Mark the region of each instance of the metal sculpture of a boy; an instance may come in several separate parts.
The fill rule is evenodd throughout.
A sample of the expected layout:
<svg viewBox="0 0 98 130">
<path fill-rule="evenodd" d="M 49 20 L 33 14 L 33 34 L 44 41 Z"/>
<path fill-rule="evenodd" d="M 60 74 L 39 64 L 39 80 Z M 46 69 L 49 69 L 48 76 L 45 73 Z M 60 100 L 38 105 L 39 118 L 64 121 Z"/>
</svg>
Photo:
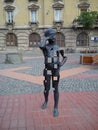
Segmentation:
<svg viewBox="0 0 98 130">
<path fill-rule="evenodd" d="M 44 61 L 45 67 L 43 72 L 44 78 L 45 76 L 44 83 L 44 96 L 45 100 L 41 107 L 43 108 L 41 109 L 45 109 L 47 106 L 48 101 L 49 89 L 50 91 L 51 79 L 52 81 L 52 86 L 54 89 L 54 103 L 53 116 L 56 117 L 59 115 L 58 106 L 59 96 L 59 92 L 58 87 L 60 76 L 60 67 L 66 62 L 67 58 L 68 57 L 64 56 L 64 50 L 59 50 L 59 46 L 55 43 L 55 31 L 52 29 L 50 28 L 45 31 L 45 32 L 43 41 L 40 44 L 39 42 L 39 46 L 43 53 L 44 57 Z M 62 61 L 60 61 L 60 54 L 62 57 Z"/>
</svg>

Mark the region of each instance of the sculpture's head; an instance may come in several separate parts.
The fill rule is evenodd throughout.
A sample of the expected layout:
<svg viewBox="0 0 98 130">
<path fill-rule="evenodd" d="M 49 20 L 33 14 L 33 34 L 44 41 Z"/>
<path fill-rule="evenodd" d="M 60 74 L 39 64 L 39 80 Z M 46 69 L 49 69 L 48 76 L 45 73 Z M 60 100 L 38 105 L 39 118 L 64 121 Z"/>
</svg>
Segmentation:
<svg viewBox="0 0 98 130">
<path fill-rule="evenodd" d="M 48 39 L 54 41 L 55 39 L 55 31 L 52 29 L 50 28 L 46 30 L 44 36 L 50 38 Z"/>
</svg>

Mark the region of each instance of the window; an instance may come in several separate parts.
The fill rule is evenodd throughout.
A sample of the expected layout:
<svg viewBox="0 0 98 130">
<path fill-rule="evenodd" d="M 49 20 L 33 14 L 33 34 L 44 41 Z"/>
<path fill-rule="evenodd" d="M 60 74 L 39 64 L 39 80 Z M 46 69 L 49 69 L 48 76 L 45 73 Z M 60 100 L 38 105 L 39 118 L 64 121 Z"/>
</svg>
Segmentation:
<svg viewBox="0 0 98 130">
<path fill-rule="evenodd" d="M 80 33 L 77 37 L 77 46 L 85 46 L 89 45 L 88 40 L 88 35 L 84 32 Z"/>
<path fill-rule="evenodd" d="M 5 6 L 4 8 L 6 12 L 6 20 L 7 26 L 10 22 L 10 24 L 14 24 L 13 19 L 13 13 L 15 9 L 15 7 L 10 5 Z"/>
<path fill-rule="evenodd" d="M 9 23 L 13 23 L 13 15 L 12 11 L 7 11 L 7 22 Z"/>
<path fill-rule="evenodd" d="M 41 39 L 40 35 L 36 33 L 33 33 L 29 35 L 29 47 L 37 47 L 37 45 L 41 40 Z"/>
<path fill-rule="evenodd" d="M 17 46 L 17 36 L 16 35 L 12 33 L 8 33 L 6 36 L 6 45 L 9 46 Z"/>
<path fill-rule="evenodd" d="M 59 32 L 61 28 L 61 26 L 63 26 L 62 12 L 62 10 L 64 7 L 64 3 L 60 0 L 54 0 L 54 3 L 52 5 L 54 12 L 54 18 L 53 23 L 54 27 L 56 27 Z"/>
<path fill-rule="evenodd" d="M 62 17 L 61 10 L 60 9 L 56 9 L 54 15 L 55 21 L 61 21 Z"/>
<path fill-rule="evenodd" d="M 65 45 L 65 37 L 62 33 L 58 32 L 56 34 L 56 42 L 60 47 L 64 47 Z"/>
<path fill-rule="evenodd" d="M 37 11 L 35 10 L 31 10 L 30 22 L 33 23 L 37 23 Z"/>
<path fill-rule="evenodd" d="M 34 25 L 34 26 L 38 24 L 38 13 L 39 5 L 33 3 L 29 5 L 28 8 L 30 12 L 30 19 L 29 23 L 30 25 Z"/>
</svg>

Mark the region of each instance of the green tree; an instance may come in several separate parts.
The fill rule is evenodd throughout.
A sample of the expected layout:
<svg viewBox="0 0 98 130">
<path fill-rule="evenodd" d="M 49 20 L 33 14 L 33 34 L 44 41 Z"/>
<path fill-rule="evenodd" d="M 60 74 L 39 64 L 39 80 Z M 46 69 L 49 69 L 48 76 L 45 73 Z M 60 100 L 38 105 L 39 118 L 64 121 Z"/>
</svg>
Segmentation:
<svg viewBox="0 0 98 130">
<path fill-rule="evenodd" d="M 90 12 L 85 11 L 83 12 L 81 12 L 80 16 L 78 16 L 77 20 L 80 25 L 84 25 L 83 26 L 84 29 L 88 29 L 92 28 L 95 23 L 96 25 L 96 21 L 98 18 L 98 12 L 96 11 L 88 11 Z"/>
</svg>

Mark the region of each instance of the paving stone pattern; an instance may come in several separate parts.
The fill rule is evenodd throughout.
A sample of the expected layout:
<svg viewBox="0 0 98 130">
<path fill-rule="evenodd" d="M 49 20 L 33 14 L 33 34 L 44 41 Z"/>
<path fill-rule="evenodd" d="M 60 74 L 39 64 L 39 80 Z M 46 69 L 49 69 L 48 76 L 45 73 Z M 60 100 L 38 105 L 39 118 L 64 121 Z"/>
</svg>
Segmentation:
<svg viewBox="0 0 98 130">
<path fill-rule="evenodd" d="M 91 69 L 85 72 L 74 75 L 72 75 L 68 77 L 61 79 L 59 83 L 59 89 L 60 91 L 69 92 L 89 91 L 98 91 L 98 65 L 93 65 L 90 66 L 94 66 L 93 67 L 93 69 Z M 0 70 L 4 70 L 8 69 L 21 67 L 23 66 L 27 66 L 30 68 L 26 69 L 22 69 L 14 71 L 19 73 L 17 74 L 23 73 L 21 74 L 26 74 L 36 76 L 42 76 L 44 67 L 44 59 L 42 54 L 38 49 L 37 52 L 35 50 L 34 52 L 32 51 L 23 52 L 23 59 L 24 57 L 23 63 L 17 64 L 5 64 L 4 62 L 5 56 L 6 55 L 1 53 L 0 56 Z M 1 75 L 0 76 L 0 95 L 20 94 L 23 93 L 23 94 L 30 93 L 42 93 L 44 88 L 42 84 L 36 84 L 32 82 L 32 83 L 29 82 L 16 79 L 14 79 L 14 75 L 13 74 L 13 78 L 8 77 Z M 66 54 L 68 58 L 67 62 L 66 63 L 61 69 L 61 71 L 72 69 L 83 66 L 86 67 L 84 66 L 91 67 L 89 66 L 91 65 L 81 65 L 79 62 L 80 54 L 78 53 L 73 53 L 71 54 Z M 39 80 L 38 78 L 37 80 Z M 52 91 L 52 88 L 51 89 Z"/>
</svg>

